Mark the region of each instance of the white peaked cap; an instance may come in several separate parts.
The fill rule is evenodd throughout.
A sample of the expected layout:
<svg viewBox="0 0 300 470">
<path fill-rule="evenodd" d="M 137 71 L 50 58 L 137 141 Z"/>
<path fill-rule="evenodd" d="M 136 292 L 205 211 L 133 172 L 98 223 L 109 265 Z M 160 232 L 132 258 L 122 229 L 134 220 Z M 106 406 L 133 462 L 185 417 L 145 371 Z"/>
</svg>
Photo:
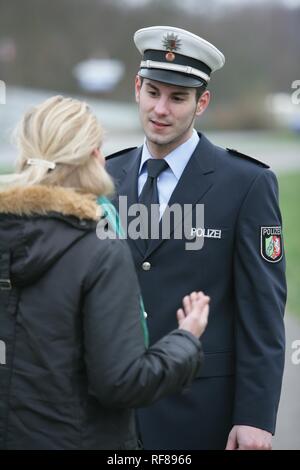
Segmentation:
<svg viewBox="0 0 300 470">
<path fill-rule="evenodd" d="M 225 56 L 215 46 L 204 39 L 188 31 L 179 28 L 167 26 L 155 26 L 137 30 L 134 36 L 134 40 L 135 44 L 142 56 L 139 73 L 143 77 L 176 85 L 188 87 L 198 87 L 209 82 L 211 73 L 221 68 L 225 62 Z"/>
</svg>

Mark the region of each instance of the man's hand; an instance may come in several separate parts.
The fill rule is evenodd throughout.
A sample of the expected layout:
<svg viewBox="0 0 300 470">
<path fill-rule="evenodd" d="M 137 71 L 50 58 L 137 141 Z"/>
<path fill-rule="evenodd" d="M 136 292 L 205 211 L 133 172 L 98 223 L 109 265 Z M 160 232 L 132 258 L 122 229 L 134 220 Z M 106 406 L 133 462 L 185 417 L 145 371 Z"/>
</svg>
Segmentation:
<svg viewBox="0 0 300 470">
<path fill-rule="evenodd" d="M 228 437 L 227 445 L 225 450 L 272 450 L 272 434 L 264 430 L 255 427 L 243 425 L 235 425 L 232 429 Z"/>
</svg>

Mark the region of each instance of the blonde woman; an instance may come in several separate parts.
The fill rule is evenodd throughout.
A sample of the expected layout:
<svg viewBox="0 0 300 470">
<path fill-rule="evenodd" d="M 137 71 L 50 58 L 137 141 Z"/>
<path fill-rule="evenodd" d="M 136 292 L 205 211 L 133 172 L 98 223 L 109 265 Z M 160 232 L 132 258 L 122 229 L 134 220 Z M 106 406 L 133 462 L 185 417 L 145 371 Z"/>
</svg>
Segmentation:
<svg viewBox="0 0 300 470">
<path fill-rule="evenodd" d="M 197 374 L 201 361 L 201 345 L 198 338 L 206 328 L 209 298 L 200 293 L 187 294 L 177 314 L 179 328 L 147 349 L 144 342 L 140 313 L 140 295 L 134 268 L 125 240 L 111 239 L 99 240 L 96 235 L 96 225 L 102 214 L 96 198 L 113 193 L 113 183 L 104 168 L 101 151 L 102 129 L 86 104 L 72 99 L 58 96 L 49 99 L 26 113 L 17 131 L 19 154 L 16 174 L 1 176 L 0 207 L 0 339 L 1 347 L 0 376 L 0 447 L 7 449 L 134 449 L 138 447 L 132 408 L 144 405 L 188 385 Z"/>
</svg>

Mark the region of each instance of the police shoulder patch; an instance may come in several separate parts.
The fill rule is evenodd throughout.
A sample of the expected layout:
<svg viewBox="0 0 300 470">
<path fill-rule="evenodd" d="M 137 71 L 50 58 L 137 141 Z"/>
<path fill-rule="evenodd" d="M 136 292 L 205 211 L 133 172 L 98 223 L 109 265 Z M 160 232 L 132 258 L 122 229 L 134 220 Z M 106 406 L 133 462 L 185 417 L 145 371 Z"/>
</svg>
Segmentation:
<svg viewBox="0 0 300 470">
<path fill-rule="evenodd" d="M 256 164 L 265 168 L 270 168 L 270 166 L 259 160 L 242 153 L 237 151 L 237 150 L 229 148 L 226 148 L 227 151 L 234 155 L 248 160 L 251 161 Z"/>
<path fill-rule="evenodd" d="M 123 149 L 119 151 L 109 155 L 105 157 L 105 159 L 106 161 L 122 155 L 127 153 L 133 150 L 137 149 L 137 147 L 133 147 L 129 148 Z"/>
<path fill-rule="evenodd" d="M 273 263 L 277 262 L 281 260 L 283 255 L 282 238 L 282 231 L 280 226 L 261 226 L 261 233 L 260 237 L 261 239 L 260 243 L 261 255 L 266 261 Z"/>
</svg>

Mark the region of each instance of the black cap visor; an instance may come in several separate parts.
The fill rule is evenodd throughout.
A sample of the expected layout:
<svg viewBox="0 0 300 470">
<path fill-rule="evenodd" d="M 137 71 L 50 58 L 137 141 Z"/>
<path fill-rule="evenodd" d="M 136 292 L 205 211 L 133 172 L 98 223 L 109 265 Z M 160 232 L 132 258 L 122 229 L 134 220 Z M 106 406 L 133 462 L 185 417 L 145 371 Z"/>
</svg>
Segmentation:
<svg viewBox="0 0 300 470">
<path fill-rule="evenodd" d="M 205 81 L 197 77 L 182 73 L 175 72 L 167 70 L 156 69 L 146 68 L 141 68 L 138 73 L 141 77 L 160 82 L 172 85 L 185 87 L 192 88 L 197 88 L 207 83 Z"/>
</svg>

